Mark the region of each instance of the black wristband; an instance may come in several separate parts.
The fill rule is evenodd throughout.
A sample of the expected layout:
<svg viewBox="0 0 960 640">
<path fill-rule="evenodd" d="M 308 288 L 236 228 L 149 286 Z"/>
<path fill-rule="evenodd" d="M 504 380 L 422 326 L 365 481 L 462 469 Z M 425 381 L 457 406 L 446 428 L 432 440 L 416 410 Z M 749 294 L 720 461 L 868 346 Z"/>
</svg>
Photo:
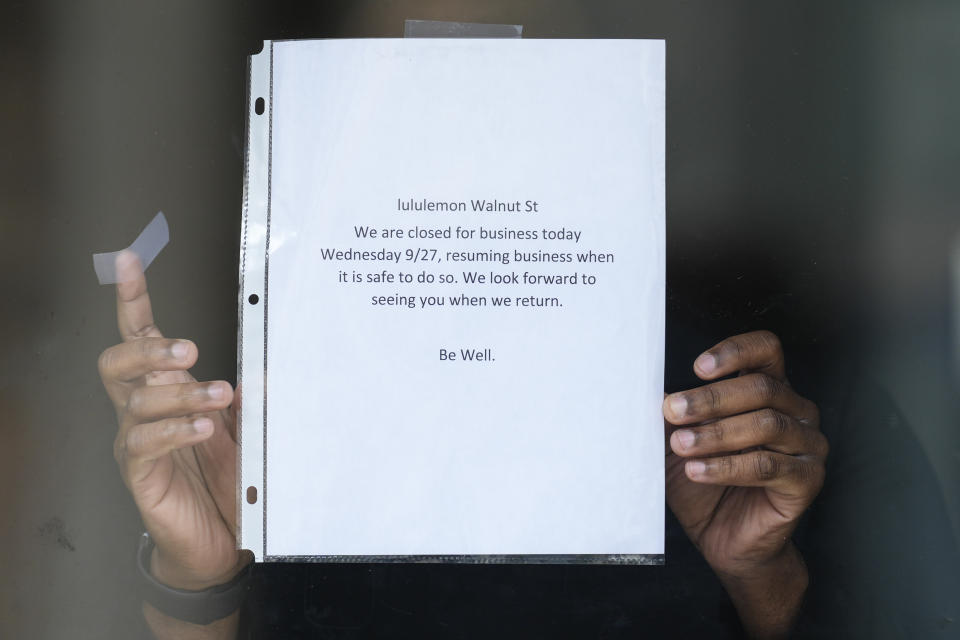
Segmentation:
<svg viewBox="0 0 960 640">
<path fill-rule="evenodd" d="M 215 621 L 226 617 L 240 608 L 250 587 L 250 563 L 245 567 L 229 582 L 200 591 L 183 590 L 170 587 L 159 582 L 149 570 L 150 560 L 154 544 L 148 533 L 144 533 L 140 538 L 136 556 L 136 564 L 139 576 L 140 590 L 142 599 L 164 614 L 177 619 L 199 625 L 207 625 Z"/>
</svg>

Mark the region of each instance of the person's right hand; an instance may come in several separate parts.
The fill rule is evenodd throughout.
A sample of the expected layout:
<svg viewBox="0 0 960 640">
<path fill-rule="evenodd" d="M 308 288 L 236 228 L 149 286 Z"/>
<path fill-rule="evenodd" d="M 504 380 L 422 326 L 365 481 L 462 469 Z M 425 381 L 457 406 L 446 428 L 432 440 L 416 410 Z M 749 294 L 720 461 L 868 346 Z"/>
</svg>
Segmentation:
<svg viewBox="0 0 960 640">
<path fill-rule="evenodd" d="M 119 427 L 113 450 L 125 482 L 156 545 L 151 562 L 151 571 L 161 583 L 181 589 L 200 590 L 229 581 L 250 559 L 236 549 L 235 527 L 236 493 L 236 456 L 234 391 L 227 381 L 198 382 L 186 371 L 198 361 L 198 348 L 190 341 L 164 338 L 154 323 L 145 277 L 137 257 L 128 251 L 118 257 L 117 311 L 122 343 L 104 350 L 99 359 L 99 373 L 118 414 Z"/>
</svg>

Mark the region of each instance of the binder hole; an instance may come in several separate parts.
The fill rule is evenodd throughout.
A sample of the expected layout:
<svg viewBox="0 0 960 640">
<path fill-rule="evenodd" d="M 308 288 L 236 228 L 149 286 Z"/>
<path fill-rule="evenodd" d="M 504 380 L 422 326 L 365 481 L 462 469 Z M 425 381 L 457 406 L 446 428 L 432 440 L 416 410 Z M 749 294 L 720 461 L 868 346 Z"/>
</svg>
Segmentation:
<svg viewBox="0 0 960 640">
<path fill-rule="evenodd" d="M 249 486 L 246 491 L 246 499 L 248 503 L 252 505 L 256 503 L 258 498 L 257 492 L 257 488 L 254 486 Z"/>
<path fill-rule="evenodd" d="M 261 97 L 256 99 L 255 104 L 255 111 L 257 115 L 263 115 L 265 108 L 265 104 L 264 99 Z"/>
<path fill-rule="evenodd" d="M 251 294 L 248 299 L 249 303 L 252 305 L 256 305 L 259 301 L 259 296 L 256 294 Z"/>
</svg>

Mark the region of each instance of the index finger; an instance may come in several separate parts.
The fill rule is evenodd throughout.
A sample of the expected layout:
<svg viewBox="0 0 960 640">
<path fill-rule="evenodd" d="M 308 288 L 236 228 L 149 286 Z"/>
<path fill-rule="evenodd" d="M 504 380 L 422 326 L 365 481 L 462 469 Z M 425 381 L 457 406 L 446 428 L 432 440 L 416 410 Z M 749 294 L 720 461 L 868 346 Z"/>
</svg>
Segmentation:
<svg viewBox="0 0 960 640">
<path fill-rule="evenodd" d="M 671 394 L 663 403 L 664 417 L 674 425 L 687 425 L 736 415 L 765 408 L 770 408 L 808 423 L 817 423 L 818 411 L 815 404 L 794 392 L 786 382 L 761 373 L 750 373 L 736 378 L 711 383 L 701 387 Z"/>
<path fill-rule="evenodd" d="M 124 342 L 143 337 L 163 337 L 155 325 L 145 277 L 139 257 L 131 251 L 123 251 L 116 257 L 117 281 L 117 307 L 118 327 Z"/>
<path fill-rule="evenodd" d="M 786 381 L 784 356 L 779 338 L 770 331 L 761 330 L 730 337 L 704 352 L 694 361 L 694 372 L 702 379 L 710 380 L 739 371 L 749 371 L 763 373 L 781 381 Z"/>
</svg>

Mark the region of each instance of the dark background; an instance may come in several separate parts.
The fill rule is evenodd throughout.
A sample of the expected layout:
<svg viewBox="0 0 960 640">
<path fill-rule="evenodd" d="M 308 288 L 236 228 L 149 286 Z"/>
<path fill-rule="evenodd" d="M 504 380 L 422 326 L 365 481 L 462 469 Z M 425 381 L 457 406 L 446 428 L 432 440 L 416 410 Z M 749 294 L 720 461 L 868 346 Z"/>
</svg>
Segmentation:
<svg viewBox="0 0 960 640">
<path fill-rule="evenodd" d="M 140 626 L 137 601 L 131 590 L 131 552 L 141 525 L 111 457 L 116 422 L 96 374 L 96 355 L 117 340 L 112 289 L 97 286 L 89 254 L 125 247 L 159 209 L 171 222 L 171 242 L 148 272 L 157 322 L 168 335 L 193 338 L 202 349 L 196 377 L 235 379 L 237 253 L 242 175 L 246 57 L 265 38 L 401 36 L 406 18 L 524 24 L 524 38 L 666 38 L 667 48 L 668 329 L 681 323 L 712 340 L 743 329 L 770 328 L 782 335 L 789 357 L 809 365 L 833 354 L 858 361 L 888 388 L 921 442 L 945 494 L 954 534 L 960 529 L 960 433 L 957 428 L 960 351 L 960 126 L 960 4 L 953 2 L 612 2 L 428 2 L 128 2 L 124 1 L 0 3 L 0 435 L 0 568 L 0 637 L 128 638 Z M 694 353 L 710 345 L 685 345 Z"/>
</svg>

